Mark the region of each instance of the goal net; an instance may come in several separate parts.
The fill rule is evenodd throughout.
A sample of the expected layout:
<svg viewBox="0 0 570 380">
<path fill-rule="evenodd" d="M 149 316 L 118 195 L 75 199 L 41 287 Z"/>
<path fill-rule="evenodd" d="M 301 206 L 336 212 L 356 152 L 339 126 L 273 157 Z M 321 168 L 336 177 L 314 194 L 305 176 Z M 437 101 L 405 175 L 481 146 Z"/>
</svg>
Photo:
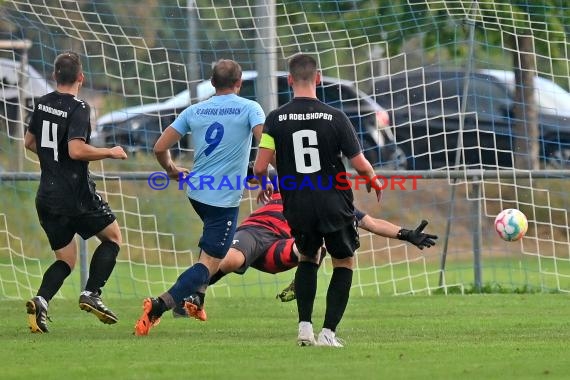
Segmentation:
<svg viewBox="0 0 570 380">
<path fill-rule="evenodd" d="M 39 170 L 38 157 L 23 148 L 23 132 L 35 99 L 56 87 L 51 78 L 54 58 L 65 49 L 79 52 L 87 80 L 79 95 L 92 105 L 92 144 L 102 146 L 122 145 L 130 156 L 124 163 L 107 160 L 89 164 L 99 190 L 116 213 L 124 239 L 117 266 L 105 289 L 105 297 L 141 297 L 164 292 L 184 269 L 196 262 L 202 225 L 183 193 L 174 185 L 160 191 L 150 187 L 147 177 L 160 169 L 151 151 L 157 137 L 186 106 L 213 95 L 208 81 L 212 63 L 223 57 L 237 60 L 244 69 L 243 96 L 258 100 L 267 112 L 292 96 L 283 78 L 288 58 L 300 51 L 314 55 L 324 76 L 318 97 L 349 115 L 366 156 L 392 185 L 392 176 L 420 175 L 415 188 L 409 179 L 403 187 L 388 186 L 380 205 L 364 190 L 355 191 L 357 207 L 370 215 L 412 229 L 423 219 L 430 221 L 426 231 L 440 236 L 436 246 L 422 251 L 401 241 L 377 236 L 361 229 L 361 248 L 357 251 L 353 295 L 422 294 L 480 291 L 570 292 L 570 239 L 568 226 L 570 159 L 570 70 L 567 26 L 570 22 L 569 5 L 512 5 L 502 2 L 452 1 L 342 1 L 216 0 L 30 1 L 8 0 L 0 3 L 0 41 L 31 41 L 26 49 L 0 43 L 0 200 L 0 297 L 21 299 L 33 295 L 53 257 L 35 214 L 34 200 Z M 208 290 L 215 296 L 246 295 L 273 296 L 293 279 L 294 271 L 269 276 L 251 269 L 244 276 L 230 275 Z M 528 234 L 519 242 L 502 242 L 494 230 L 493 218 L 504 208 L 519 208 L 529 220 Z M 179 163 L 191 167 L 191 138 L 183 138 L 173 151 Z M 75 270 L 58 296 L 75 298 L 81 286 L 81 269 Z M 246 191 L 240 208 L 240 221 L 257 207 L 254 192 Z M 320 274 L 321 281 L 332 274 L 328 257 Z M 84 245 L 89 257 L 98 243 L 93 238 Z"/>
</svg>

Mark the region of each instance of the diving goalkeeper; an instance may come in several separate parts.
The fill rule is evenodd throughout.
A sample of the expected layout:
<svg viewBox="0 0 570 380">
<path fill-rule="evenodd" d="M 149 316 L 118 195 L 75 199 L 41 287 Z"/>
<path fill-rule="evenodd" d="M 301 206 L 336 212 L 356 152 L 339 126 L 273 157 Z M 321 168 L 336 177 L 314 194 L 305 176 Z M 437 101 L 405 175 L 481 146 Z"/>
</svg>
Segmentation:
<svg viewBox="0 0 570 380">
<path fill-rule="evenodd" d="M 274 274 L 286 271 L 297 266 L 299 253 L 296 248 L 290 229 L 283 214 L 283 207 L 280 194 L 276 191 L 267 203 L 248 216 L 237 228 L 230 248 L 226 256 L 221 262 L 219 270 L 210 277 L 209 285 L 213 285 L 229 273 L 244 274 L 248 268 L 252 267 L 263 272 Z M 410 230 L 402 228 L 385 220 L 374 218 L 355 208 L 355 221 L 360 228 L 380 236 L 391 238 L 395 238 L 406 241 L 421 249 L 433 246 L 438 236 L 422 232 L 428 222 L 423 220 L 416 229 Z M 183 304 L 173 309 L 174 316 L 183 316 L 187 315 L 203 321 L 207 319 L 204 304 L 206 287 L 202 287 L 199 291 L 187 298 Z M 294 282 L 293 282 L 277 296 L 284 302 L 295 300 Z M 322 246 L 319 261 L 322 262 L 327 250 Z"/>
</svg>

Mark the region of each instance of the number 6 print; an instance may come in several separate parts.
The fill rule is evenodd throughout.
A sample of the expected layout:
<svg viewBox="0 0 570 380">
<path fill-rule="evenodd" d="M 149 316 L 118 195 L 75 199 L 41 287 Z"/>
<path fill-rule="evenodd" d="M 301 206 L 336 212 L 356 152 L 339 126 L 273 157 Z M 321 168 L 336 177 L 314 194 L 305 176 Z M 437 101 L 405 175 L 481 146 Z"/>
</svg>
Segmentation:
<svg viewBox="0 0 570 380">
<path fill-rule="evenodd" d="M 312 146 L 318 146 L 317 135 L 316 131 L 312 130 L 301 130 L 292 134 L 296 169 L 298 173 L 308 174 L 316 172 L 321 169 L 320 158 L 318 148 Z M 307 138 L 308 142 L 308 146 L 304 146 L 303 142 L 303 138 Z M 308 155 L 308 165 L 305 159 Z"/>
</svg>

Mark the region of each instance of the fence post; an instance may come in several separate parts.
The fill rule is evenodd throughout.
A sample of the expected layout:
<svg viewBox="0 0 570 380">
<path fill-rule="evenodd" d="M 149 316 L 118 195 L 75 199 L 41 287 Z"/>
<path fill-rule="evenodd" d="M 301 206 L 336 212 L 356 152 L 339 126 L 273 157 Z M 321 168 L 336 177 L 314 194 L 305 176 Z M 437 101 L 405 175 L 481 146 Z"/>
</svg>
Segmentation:
<svg viewBox="0 0 570 380">
<path fill-rule="evenodd" d="M 476 198 L 472 203 L 472 228 L 473 232 L 472 236 L 474 267 L 474 286 L 476 291 L 480 294 L 482 287 L 482 276 L 481 257 L 482 235 L 482 213 L 481 184 L 478 176 L 473 176 L 473 192 Z"/>
<path fill-rule="evenodd" d="M 32 41 L 25 39 L 23 40 L 0 40 L 0 49 L 4 49 L 21 50 L 20 69 L 17 73 L 18 93 L 18 112 L 16 116 L 18 118 L 14 132 L 15 141 L 22 141 L 22 145 L 16 148 L 16 168 L 18 172 L 22 172 L 24 164 L 24 154 L 25 150 L 23 144 L 23 140 L 25 129 L 25 110 L 27 105 L 25 92 L 27 89 L 27 84 L 29 79 L 28 52 L 32 45 Z M 10 131 L 10 123 L 7 122 L 8 131 Z M 32 88 L 32 94 L 34 91 Z"/>
<path fill-rule="evenodd" d="M 88 278 L 88 258 L 87 245 L 87 241 L 80 237 L 79 238 L 79 247 L 80 269 L 80 279 L 81 287 L 80 291 L 84 291 Z"/>
<path fill-rule="evenodd" d="M 476 24 L 468 18 L 466 21 L 469 26 L 469 50 L 465 75 L 463 82 L 463 90 L 461 99 L 466 99 L 469 92 L 469 87 L 471 80 L 475 55 L 475 31 Z M 446 230 L 443 242 L 443 246 L 440 265 L 439 286 L 442 287 L 447 258 L 447 254 L 452 220 L 453 216 L 453 210 L 455 203 L 456 186 L 451 187 L 451 191 Z M 464 149 L 463 142 L 463 133 L 465 122 L 465 117 L 467 109 L 467 101 L 461 101 L 460 106 L 459 129 L 457 144 L 457 149 L 455 157 L 455 169 L 451 170 L 459 171 L 462 155 Z M 478 4 L 476 1 L 473 5 L 472 11 L 474 16 L 477 14 Z M 453 186 L 457 182 L 458 177 L 454 176 L 452 181 Z"/>
</svg>

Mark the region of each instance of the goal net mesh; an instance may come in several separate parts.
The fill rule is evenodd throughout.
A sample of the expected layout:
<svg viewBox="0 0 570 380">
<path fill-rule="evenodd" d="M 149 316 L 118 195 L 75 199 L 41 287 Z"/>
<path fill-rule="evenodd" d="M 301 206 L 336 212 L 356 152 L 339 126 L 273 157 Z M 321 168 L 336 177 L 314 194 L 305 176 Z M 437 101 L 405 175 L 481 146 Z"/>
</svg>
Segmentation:
<svg viewBox="0 0 570 380">
<path fill-rule="evenodd" d="M 401 175 L 423 173 L 414 190 L 409 180 L 404 189 L 389 185 L 380 204 L 363 189 L 355 191 L 357 207 L 372 216 L 412 229 L 423 219 L 430 221 L 425 231 L 439 235 L 437 246 L 422 251 L 401 241 L 377 236 L 361 229 L 361 248 L 357 251 L 353 295 L 420 294 L 479 291 L 570 291 L 570 238 L 568 229 L 570 148 L 570 78 L 568 29 L 570 9 L 563 1 L 552 2 L 553 6 L 469 1 L 288 1 L 218 0 L 28 1 L 8 0 L 0 3 L 0 176 L 0 298 L 27 298 L 34 294 L 53 256 L 36 216 L 34 203 L 39 167 L 37 157 L 23 148 L 23 135 L 34 100 L 55 88 L 52 76 L 54 58 L 65 49 L 80 53 L 86 78 L 79 95 L 91 105 L 93 138 L 102 146 L 122 145 L 129 153 L 128 161 L 96 161 L 89 164 L 99 190 L 116 214 L 124 237 L 116 269 L 105 288 L 105 297 L 141 297 L 159 294 L 172 285 L 179 274 L 197 260 L 202 224 L 184 194 L 173 184 L 163 191 L 153 190 L 143 175 L 161 170 L 150 149 L 158 136 L 186 106 L 213 95 L 208 84 L 212 62 L 225 57 L 238 61 L 249 75 L 240 95 L 264 101 L 271 97 L 277 106 L 287 100 L 291 91 L 279 81 L 267 94 L 259 84 L 266 70 L 286 71 L 288 58 L 300 51 L 314 55 L 324 76 L 322 92 L 326 102 L 349 113 L 365 153 L 380 175 L 390 169 Z M 293 279 L 294 270 L 271 276 L 251 269 L 243 276 L 231 274 L 209 289 L 214 296 L 247 295 L 273 296 Z M 494 217 L 504 208 L 518 208 L 526 214 L 530 227 L 524 240 L 510 243 L 500 240 L 493 227 Z M 192 166 L 191 142 L 185 137 L 173 151 L 181 166 Z M 57 296 L 74 298 L 80 289 L 80 272 L 77 268 Z M 240 210 L 240 220 L 257 208 L 255 192 L 245 191 Z M 331 275 L 329 257 L 319 274 L 321 281 Z M 89 258 L 98 243 L 94 238 L 85 243 Z M 15 41 L 31 41 L 29 48 L 14 47 Z"/>
</svg>

